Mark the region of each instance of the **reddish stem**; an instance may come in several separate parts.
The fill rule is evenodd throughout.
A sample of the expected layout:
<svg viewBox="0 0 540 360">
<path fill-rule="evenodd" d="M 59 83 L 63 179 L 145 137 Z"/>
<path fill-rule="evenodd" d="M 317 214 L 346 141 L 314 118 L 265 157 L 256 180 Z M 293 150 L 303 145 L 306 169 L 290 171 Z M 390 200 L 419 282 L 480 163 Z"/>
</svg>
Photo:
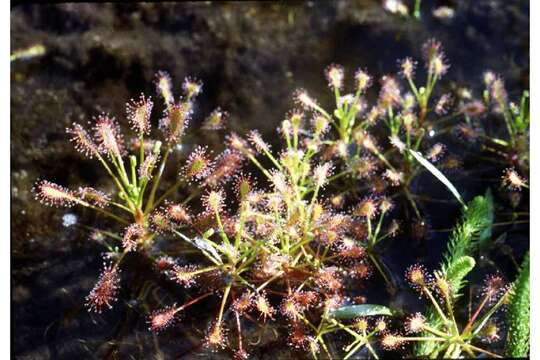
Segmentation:
<svg viewBox="0 0 540 360">
<path fill-rule="evenodd" d="M 242 335 L 241 328 L 240 317 L 238 313 L 236 311 L 235 313 L 236 321 L 238 332 L 238 340 L 239 352 L 243 352 Z"/>
<path fill-rule="evenodd" d="M 481 311 L 487 303 L 492 293 L 488 292 L 484 297 L 482 301 L 469 321 L 463 331 L 463 335 L 467 333 L 471 330 L 472 326 L 479 315 Z"/>
<path fill-rule="evenodd" d="M 204 294 L 184 304 L 178 308 L 177 307 L 176 312 L 180 311 L 190 306 L 207 297 L 213 294 L 210 292 L 205 294 Z"/>
</svg>

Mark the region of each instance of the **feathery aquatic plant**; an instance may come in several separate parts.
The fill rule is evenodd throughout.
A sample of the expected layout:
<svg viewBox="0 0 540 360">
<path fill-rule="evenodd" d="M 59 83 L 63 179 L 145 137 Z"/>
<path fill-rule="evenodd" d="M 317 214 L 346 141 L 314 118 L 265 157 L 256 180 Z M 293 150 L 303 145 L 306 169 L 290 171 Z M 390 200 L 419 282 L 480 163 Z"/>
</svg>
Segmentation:
<svg viewBox="0 0 540 360">
<path fill-rule="evenodd" d="M 523 261 L 520 271 L 516 280 L 512 285 L 512 292 L 509 298 L 509 304 L 507 320 L 508 326 L 508 332 L 506 342 L 506 348 L 505 352 L 506 356 L 514 358 L 524 358 L 529 356 L 530 331 L 529 327 L 530 317 L 530 285 L 529 281 L 530 277 L 530 256 L 528 251 Z"/>
</svg>

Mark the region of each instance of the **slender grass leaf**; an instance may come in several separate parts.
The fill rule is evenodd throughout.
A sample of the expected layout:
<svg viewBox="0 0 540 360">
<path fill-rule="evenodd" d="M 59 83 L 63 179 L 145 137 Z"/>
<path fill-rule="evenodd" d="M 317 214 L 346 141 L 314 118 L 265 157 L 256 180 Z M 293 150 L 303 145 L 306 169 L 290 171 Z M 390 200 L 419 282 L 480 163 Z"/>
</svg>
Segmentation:
<svg viewBox="0 0 540 360">
<path fill-rule="evenodd" d="M 207 256 L 211 258 L 218 263 L 223 264 L 223 261 L 211 242 L 208 240 L 198 236 L 192 239 L 186 236 L 179 232 L 176 232 L 176 234 L 189 243 L 203 252 Z"/>
<path fill-rule="evenodd" d="M 458 191 L 445 175 L 443 174 L 432 164 L 419 153 L 413 150 L 407 149 L 415 159 L 440 181 L 441 181 L 454 196 L 464 208 L 468 208 L 467 207 Z"/>
<path fill-rule="evenodd" d="M 508 147 L 510 145 L 509 142 L 501 139 L 495 138 L 491 138 L 491 139 L 493 142 L 502 146 Z"/>
<path fill-rule="evenodd" d="M 199 248 L 201 250 L 206 251 L 210 253 L 217 259 L 221 262 L 222 262 L 221 258 L 219 254 L 214 247 L 212 243 L 208 240 L 202 237 L 196 236 L 198 237 L 193 238 L 193 242 L 195 246 Z"/>
<path fill-rule="evenodd" d="M 329 316 L 338 319 L 350 319 L 359 317 L 379 315 L 386 315 L 390 316 L 393 315 L 392 310 L 386 307 L 381 305 L 371 304 L 361 304 L 359 305 L 355 305 L 345 306 L 334 310 L 329 313 Z"/>
</svg>

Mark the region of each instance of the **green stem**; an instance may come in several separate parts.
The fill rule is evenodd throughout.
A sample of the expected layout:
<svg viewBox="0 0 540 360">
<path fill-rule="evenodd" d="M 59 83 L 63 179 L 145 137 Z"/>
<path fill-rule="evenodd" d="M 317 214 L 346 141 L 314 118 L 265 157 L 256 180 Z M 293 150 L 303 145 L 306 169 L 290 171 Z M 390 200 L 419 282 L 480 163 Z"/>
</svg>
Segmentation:
<svg viewBox="0 0 540 360">
<path fill-rule="evenodd" d="M 129 224 L 129 222 L 124 219 L 117 216 L 103 209 L 90 205 L 88 207 L 111 218 L 123 224 Z"/>
<path fill-rule="evenodd" d="M 445 323 L 446 325 L 448 322 L 448 320 L 444 313 L 435 299 L 429 290 L 426 286 L 423 286 L 422 288 L 423 292 L 427 295 L 430 300 L 441 318 Z"/>
<path fill-rule="evenodd" d="M 372 246 L 375 246 L 378 242 L 378 235 L 380 232 L 384 217 L 384 215 L 386 214 L 382 213 L 377 224 L 373 237 Z"/>
<path fill-rule="evenodd" d="M 475 351 L 480 352 L 495 358 L 502 358 L 502 356 L 477 347 L 469 344 L 463 344 L 464 349 L 465 348 L 469 348 Z"/>
<path fill-rule="evenodd" d="M 403 190 L 405 194 L 405 195 L 411 204 L 416 215 L 418 219 L 421 219 L 421 215 L 419 210 L 417 207 L 416 203 L 413 198 L 411 194 L 407 188 L 405 186 Z"/>
<path fill-rule="evenodd" d="M 377 157 L 382 161 L 389 168 L 394 171 L 397 172 L 397 171 L 390 163 L 383 154 L 382 154 L 377 150 L 375 148 L 374 152 Z"/>
<path fill-rule="evenodd" d="M 319 112 L 323 115 L 328 119 L 331 121 L 332 119 L 331 115 L 318 105 L 317 104 L 313 104 L 313 108 Z"/>
<path fill-rule="evenodd" d="M 126 212 L 133 213 L 133 211 L 127 207 L 119 203 L 111 201 L 109 201 L 108 204 L 110 204 L 126 211 Z"/>
<path fill-rule="evenodd" d="M 231 289 L 232 284 L 229 284 L 225 289 L 221 304 L 218 317 L 217 324 L 221 324 L 222 319 L 225 306 L 229 293 Z"/>
<path fill-rule="evenodd" d="M 279 163 L 271 153 L 265 148 L 262 149 L 265 155 L 271 160 L 275 167 L 279 169 L 281 172 L 282 168 L 281 165 Z"/>
<path fill-rule="evenodd" d="M 137 165 L 137 161 L 135 156 L 131 156 L 129 157 L 130 161 L 131 177 L 132 180 L 131 181 L 132 185 L 133 183 L 134 191 L 137 191 L 137 193 L 135 194 L 138 198 L 138 196 L 137 179 L 136 169 Z"/>
<path fill-rule="evenodd" d="M 472 336 L 474 336 L 479 333 L 488 320 L 505 302 L 507 294 L 504 294 L 498 301 L 481 319 L 477 322 L 478 324 L 472 332 Z"/>
<path fill-rule="evenodd" d="M 377 269 L 381 275 L 388 286 L 392 286 L 392 284 L 378 262 L 373 254 L 369 254 L 370 259 Z"/>
<path fill-rule="evenodd" d="M 139 161 L 140 167 L 144 162 L 144 135 L 142 132 L 139 137 L 140 155 L 139 153 L 140 157 Z"/>
<path fill-rule="evenodd" d="M 449 335 L 441 331 L 427 325 L 422 326 L 422 330 L 424 330 L 440 337 L 445 338 L 449 338 Z"/>
<path fill-rule="evenodd" d="M 100 162 L 112 178 L 121 194 L 123 194 L 124 197 L 128 204 L 132 209 L 136 206 L 133 204 L 124 187 L 117 177 L 100 154 L 96 154 L 97 157 Z"/>
<path fill-rule="evenodd" d="M 87 207 L 97 212 L 99 212 L 120 222 L 121 223 L 125 224 L 129 224 L 129 222 L 122 218 L 121 218 L 114 214 L 108 211 L 90 204 L 84 201 L 77 198 L 73 197 L 73 200 L 80 205 L 84 207 Z"/>
<path fill-rule="evenodd" d="M 243 153 L 256 165 L 267 178 L 271 180 L 272 178 L 272 176 L 270 174 L 260 163 L 252 154 L 246 151 L 246 152 Z"/>
<path fill-rule="evenodd" d="M 259 292 L 262 290 L 269 284 L 273 281 L 277 279 L 283 275 L 284 271 L 282 270 L 275 275 L 271 278 L 262 284 L 258 287 L 256 288 L 257 292 Z"/>
<path fill-rule="evenodd" d="M 157 174 L 153 182 L 153 186 L 152 186 L 150 195 L 144 212 L 148 213 L 149 209 L 153 209 L 155 195 L 162 176 L 166 163 L 167 160 L 172 150 L 171 145 L 169 145 L 162 160 Z"/>
<path fill-rule="evenodd" d="M 369 340 L 366 340 L 366 347 L 367 347 L 369 352 L 373 355 L 376 360 L 380 359 L 379 358 L 377 354 L 369 342 Z M 364 333 L 365 335 L 365 330 Z"/>
<path fill-rule="evenodd" d="M 131 185 L 129 181 L 127 173 L 122 159 L 119 155 L 115 157 L 111 155 L 111 160 L 116 169 L 120 176 L 120 178 L 123 182 L 126 187 L 128 193 L 131 193 Z"/>
<path fill-rule="evenodd" d="M 406 341 L 431 341 L 442 342 L 446 342 L 447 340 L 443 338 L 433 337 L 397 337 L 401 340 Z"/>
<path fill-rule="evenodd" d="M 420 19 L 421 17 L 420 7 L 421 5 L 421 0 L 415 0 L 415 3 L 413 15 L 416 19 Z"/>
<path fill-rule="evenodd" d="M 481 311 L 487 303 L 489 299 L 490 295 L 489 293 L 485 295 L 477 309 L 468 322 L 462 333 L 466 335 L 468 333 L 469 333 L 474 323 Z"/>
<path fill-rule="evenodd" d="M 230 242 L 225 232 L 224 227 L 221 220 L 219 212 L 217 208 L 215 208 L 214 211 L 214 213 L 216 217 L 216 221 L 218 224 L 220 232 L 220 236 L 222 239 L 225 244 L 230 245 Z"/>
</svg>

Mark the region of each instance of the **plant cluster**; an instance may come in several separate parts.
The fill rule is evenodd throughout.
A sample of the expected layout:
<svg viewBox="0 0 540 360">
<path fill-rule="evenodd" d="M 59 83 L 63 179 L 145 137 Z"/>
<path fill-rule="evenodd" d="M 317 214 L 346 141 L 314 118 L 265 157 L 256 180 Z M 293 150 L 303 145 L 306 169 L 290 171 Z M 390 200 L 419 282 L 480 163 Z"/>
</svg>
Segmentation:
<svg viewBox="0 0 540 360">
<path fill-rule="evenodd" d="M 329 83 L 335 94 L 336 108 L 332 116 L 320 106 L 303 91 L 297 92 L 297 99 L 304 107 L 313 109 L 316 113 L 327 118 L 337 131 L 338 137 L 326 140 L 328 145 L 344 159 L 348 166 L 348 170 L 356 178 L 365 178 L 380 183 L 379 188 L 386 186 L 399 187 L 410 203 L 418 218 L 422 217 L 409 189 L 412 180 L 423 168 L 415 159 L 410 150 L 415 152 L 423 151 L 427 159 L 433 162 L 441 161 L 447 149 L 441 142 L 433 143 L 428 135 L 433 133 L 433 121 L 446 113 L 450 107 L 452 99 L 451 94 L 443 94 L 437 101 L 433 101 L 434 90 L 437 83 L 446 73 L 449 67 L 441 45 L 438 41 L 430 40 L 423 47 L 426 75 L 425 83 L 420 83 L 415 77 L 417 62 L 409 57 L 399 61 L 399 74 L 406 82 L 406 89 L 394 75 L 386 75 L 381 78 L 378 102 L 370 108 L 363 95 L 372 82 L 372 78 L 366 71 L 358 70 L 355 74 L 355 94 L 341 94 L 344 83 L 344 71 L 340 65 L 331 65 L 326 72 Z M 388 137 L 385 142 L 378 140 L 370 131 L 382 124 Z M 393 145 L 396 150 L 384 152 L 379 143 Z M 384 181 L 374 179 L 374 175 L 381 177 Z M 378 175 L 375 170 L 379 168 L 383 168 Z"/>
<path fill-rule="evenodd" d="M 433 141 L 433 127 L 462 115 L 468 123 L 488 103 L 496 107 L 508 126 L 508 140 L 491 137 L 491 141 L 524 154 L 520 144 L 528 137 L 528 107 L 523 99 L 519 109 L 508 103 L 499 77 L 492 79 L 482 105 L 475 101 L 459 105 L 455 113 L 445 116 L 451 107 L 451 96 L 445 93 L 434 100 L 435 87 L 449 67 L 440 43 L 430 39 L 424 46 L 425 83 L 415 79 L 416 61 L 408 58 L 398 63 L 406 88 L 393 75 L 382 76 L 377 104 L 369 108 L 366 93 L 374 80 L 364 69 L 354 74 L 354 92 L 345 95 L 345 70 L 339 65 L 330 65 L 325 74 L 335 98 L 335 110 L 327 111 L 302 88 L 293 95 L 299 107 L 290 111 L 277 129 L 283 146 L 276 149 L 256 129 L 243 136 L 233 133 L 226 137 L 226 148 L 216 157 L 204 146 L 196 146 L 177 168 L 178 177 L 169 189 L 162 189 L 162 177 L 178 149 L 185 149 L 182 141 L 194 111 L 194 101 L 202 90 L 202 82 L 187 77 L 182 85 L 182 95 L 175 99 L 171 79 L 164 71 L 157 74 L 156 87 L 165 111 L 159 122 L 159 135 L 152 126 L 154 102 L 144 94 L 128 103 L 125 111 L 135 137 L 126 141 L 115 118 L 103 113 L 96 118 L 91 131 L 76 123 L 66 130 L 79 153 L 98 161 L 113 180 L 116 194 L 108 194 L 88 186 L 73 190 L 45 180 L 37 181 L 34 191 L 38 200 L 47 205 L 68 207 L 79 205 L 96 211 L 124 226 L 122 231 L 99 231 L 109 252 L 102 273 L 87 298 L 88 310 L 98 313 L 113 306 L 121 286 L 121 270 L 125 257 L 134 251 L 149 259 L 158 273 L 185 290 L 186 298 L 161 303 L 148 314 L 148 328 L 157 334 L 173 326 L 189 308 L 204 301 L 218 303 L 206 331 L 203 345 L 212 350 L 228 349 L 238 358 L 249 358 L 250 346 L 243 329 L 272 322 L 293 347 L 315 356 L 336 357 L 328 342 L 329 335 L 337 332 L 353 337 L 339 356 L 349 358 L 364 348 L 373 358 L 380 358 L 381 350 L 391 350 L 415 341 L 416 355 L 454 357 L 498 354 L 477 345 L 478 338 L 498 340 L 498 325 L 491 320 L 498 309 L 512 300 L 512 289 L 499 274 L 488 277 L 480 302 L 463 327 L 457 309 L 465 277 L 475 267 L 474 253 L 478 243 L 489 237 L 493 219 L 491 197 L 477 197 L 467 205 L 451 182 L 432 164 L 442 159 L 447 149 L 442 143 Z M 452 234 L 444 264 L 431 275 L 420 265 L 411 266 L 405 275 L 415 290 L 429 302 L 427 312 L 410 315 L 403 324 L 410 336 L 399 334 L 390 320 L 404 318 L 401 310 L 370 304 L 357 292 L 371 280 L 382 279 L 392 295 L 398 288 L 382 258 L 382 245 L 399 232 L 400 224 L 394 217 L 397 203 L 405 203 L 418 222 L 424 217 L 411 190 L 412 180 L 425 169 L 441 181 L 463 206 L 464 218 Z M 228 113 L 217 107 L 202 124 L 204 130 L 222 130 Z M 176 258 L 154 245 L 161 238 L 186 244 Z M 527 188 L 526 181 L 508 169 L 504 183 L 516 189 Z M 517 327 L 512 343 L 523 354 L 523 327 Z M 196 190 L 180 201 L 174 200 L 180 187 Z M 514 295 L 520 309 L 527 302 L 521 290 Z M 522 289 L 526 280 L 521 276 L 516 287 Z M 200 206 L 186 204 L 200 197 Z"/>
</svg>

